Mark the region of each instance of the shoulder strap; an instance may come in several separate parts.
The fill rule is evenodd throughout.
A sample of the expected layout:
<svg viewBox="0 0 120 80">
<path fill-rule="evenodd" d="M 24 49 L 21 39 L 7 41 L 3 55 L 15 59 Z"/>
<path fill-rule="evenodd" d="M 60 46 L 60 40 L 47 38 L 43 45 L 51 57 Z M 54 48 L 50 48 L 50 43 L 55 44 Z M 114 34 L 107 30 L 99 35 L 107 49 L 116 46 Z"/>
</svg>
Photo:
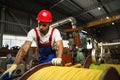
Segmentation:
<svg viewBox="0 0 120 80">
<path fill-rule="evenodd" d="M 42 44 L 40 42 L 40 38 L 38 34 L 38 32 L 36 28 L 34 28 L 35 34 L 36 32 L 37 43 L 40 44 Z M 51 45 L 52 36 L 55 29 L 56 28 L 52 28 L 52 29 L 49 39 L 49 43 L 45 44 L 46 45 L 50 44 Z"/>
<path fill-rule="evenodd" d="M 36 28 L 34 28 L 34 32 L 35 31 L 38 44 L 40 43 L 40 37 L 39 36 Z"/>
<path fill-rule="evenodd" d="M 53 27 L 50 35 L 49 40 L 51 43 L 53 32 L 55 29 L 56 28 L 54 28 Z"/>
</svg>

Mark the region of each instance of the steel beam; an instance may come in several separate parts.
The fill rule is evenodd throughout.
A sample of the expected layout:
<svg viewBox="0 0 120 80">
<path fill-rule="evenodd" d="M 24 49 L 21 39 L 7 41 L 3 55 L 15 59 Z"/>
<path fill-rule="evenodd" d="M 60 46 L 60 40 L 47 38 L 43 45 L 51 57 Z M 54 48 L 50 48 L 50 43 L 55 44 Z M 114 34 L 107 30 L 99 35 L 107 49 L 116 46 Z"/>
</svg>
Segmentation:
<svg viewBox="0 0 120 80">
<path fill-rule="evenodd" d="M 4 23 L 0 23 L 0 47 L 2 47 L 3 43 L 3 39 L 4 27 Z M 1 20 L 4 20 L 5 18 L 5 8 L 2 8 L 1 11 Z"/>
<path fill-rule="evenodd" d="M 103 24 L 114 21 L 120 19 L 120 15 L 116 15 L 118 16 L 113 16 L 108 19 L 106 18 L 101 19 L 96 21 L 90 22 L 86 24 L 85 25 L 78 28 L 73 28 L 75 29 L 71 28 L 73 29 L 67 29 L 63 31 L 66 32 L 70 32 L 84 29 L 90 27 L 92 27 L 98 25 Z"/>
</svg>

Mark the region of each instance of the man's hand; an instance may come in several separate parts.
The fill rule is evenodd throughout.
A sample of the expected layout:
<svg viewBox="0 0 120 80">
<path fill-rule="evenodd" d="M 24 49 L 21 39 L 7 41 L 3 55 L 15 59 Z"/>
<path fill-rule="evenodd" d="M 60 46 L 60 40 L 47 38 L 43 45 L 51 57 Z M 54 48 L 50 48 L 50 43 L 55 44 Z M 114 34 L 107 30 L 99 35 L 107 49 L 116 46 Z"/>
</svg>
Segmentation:
<svg viewBox="0 0 120 80">
<path fill-rule="evenodd" d="M 0 80 L 4 80 L 4 78 L 8 78 L 8 79 L 12 78 L 12 74 L 13 72 L 17 67 L 17 65 L 16 64 L 12 64 L 10 68 L 3 73 L 0 79 Z"/>
<path fill-rule="evenodd" d="M 52 60 L 52 64 L 56 66 L 57 65 L 61 65 L 62 63 L 62 59 L 60 58 L 53 58 Z"/>
</svg>

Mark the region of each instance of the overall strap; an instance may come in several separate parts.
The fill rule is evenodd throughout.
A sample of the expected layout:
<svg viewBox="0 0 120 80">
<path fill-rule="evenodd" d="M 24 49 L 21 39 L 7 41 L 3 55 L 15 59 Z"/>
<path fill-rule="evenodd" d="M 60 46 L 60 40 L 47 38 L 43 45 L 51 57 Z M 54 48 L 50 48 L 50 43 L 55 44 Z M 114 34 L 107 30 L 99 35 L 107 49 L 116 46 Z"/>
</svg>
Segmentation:
<svg viewBox="0 0 120 80">
<path fill-rule="evenodd" d="M 49 39 L 50 45 L 51 43 L 53 32 L 55 29 L 56 28 L 52 28 L 52 29 Z"/>
<path fill-rule="evenodd" d="M 34 28 L 35 34 L 36 32 L 37 43 L 40 44 L 40 37 L 39 36 L 36 28 Z"/>
<path fill-rule="evenodd" d="M 36 28 L 34 28 L 35 34 L 36 32 L 37 43 L 41 45 L 47 45 L 45 46 L 50 45 L 51 45 L 51 43 L 53 32 L 55 29 L 56 28 L 52 28 L 52 30 L 49 38 L 49 42 L 44 44 L 41 44 L 40 42 L 40 38 L 38 34 L 38 32 Z"/>
</svg>

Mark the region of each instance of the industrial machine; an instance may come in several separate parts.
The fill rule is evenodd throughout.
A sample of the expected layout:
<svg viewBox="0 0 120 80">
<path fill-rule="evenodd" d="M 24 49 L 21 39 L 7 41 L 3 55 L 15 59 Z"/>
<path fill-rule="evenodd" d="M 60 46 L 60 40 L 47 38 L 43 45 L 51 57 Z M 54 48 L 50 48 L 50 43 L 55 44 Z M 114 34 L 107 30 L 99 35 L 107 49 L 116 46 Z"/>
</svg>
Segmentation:
<svg viewBox="0 0 120 80">
<path fill-rule="evenodd" d="M 92 55 L 92 60 L 95 64 L 106 63 L 116 64 L 120 63 L 120 49 L 119 51 L 120 47 L 120 42 L 110 43 L 105 43 L 101 42 L 96 44 L 97 46 L 93 48 L 91 53 Z"/>
<path fill-rule="evenodd" d="M 7 58 L 5 57 L 0 57 L 0 73 L 1 73 L 6 70 L 7 66 L 6 68 L 6 64 Z"/>
</svg>

